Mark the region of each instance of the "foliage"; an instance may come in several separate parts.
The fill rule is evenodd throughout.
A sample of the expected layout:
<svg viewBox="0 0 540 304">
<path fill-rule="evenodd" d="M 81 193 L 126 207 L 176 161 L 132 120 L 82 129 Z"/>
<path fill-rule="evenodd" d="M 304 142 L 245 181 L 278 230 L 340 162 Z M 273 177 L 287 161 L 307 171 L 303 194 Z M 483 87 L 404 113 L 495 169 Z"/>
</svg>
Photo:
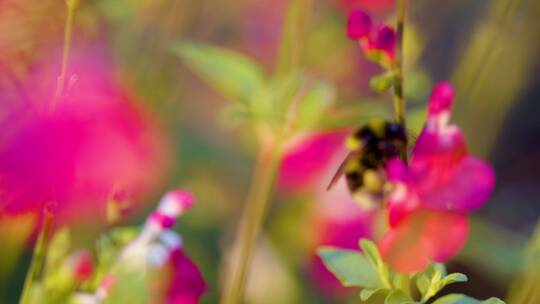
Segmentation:
<svg viewBox="0 0 540 304">
<path fill-rule="evenodd" d="M 417 303 L 427 303 L 438 295 L 446 286 L 456 283 L 467 282 L 467 276 L 461 273 L 447 273 L 444 264 L 433 263 L 424 271 L 413 274 L 403 274 L 392 271 L 383 261 L 375 244 L 369 240 L 361 239 L 359 246 L 362 251 L 354 251 L 327 247 L 319 249 L 319 255 L 323 260 L 328 269 L 339 279 L 344 286 L 361 288 L 359 296 L 362 303 L 408 304 Z M 441 304 L 468 304 L 481 303 L 488 304 L 505 303 L 499 299 L 493 298 L 483 301 L 459 294 L 452 294 L 437 299 L 432 303 Z"/>
</svg>

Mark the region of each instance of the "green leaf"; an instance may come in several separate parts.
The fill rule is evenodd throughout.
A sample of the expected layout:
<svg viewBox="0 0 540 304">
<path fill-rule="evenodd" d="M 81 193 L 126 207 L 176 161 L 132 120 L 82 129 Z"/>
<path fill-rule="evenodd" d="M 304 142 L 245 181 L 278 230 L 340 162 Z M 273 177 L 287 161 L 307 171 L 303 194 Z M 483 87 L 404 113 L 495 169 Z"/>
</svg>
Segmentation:
<svg viewBox="0 0 540 304">
<path fill-rule="evenodd" d="M 421 293 L 423 302 L 427 301 L 438 293 L 447 285 L 459 282 L 467 282 L 467 276 L 463 274 L 459 273 L 453 273 L 446 276 L 446 269 L 444 265 L 439 263 L 433 263 L 422 273 L 418 275 L 416 283 L 419 291 Z"/>
<path fill-rule="evenodd" d="M 461 294 L 451 294 L 440 298 L 433 302 L 433 304 L 504 304 L 504 301 L 501 300 L 497 298 L 490 298 L 486 300 L 483 301 L 475 299 L 471 297 Z"/>
<path fill-rule="evenodd" d="M 440 272 L 442 277 L 443 277 L 447 275 L 447 271 L 446 266 L 442 263 L 433 263 L 432 266 L 433 271 L 436 272 Z"/>
<path fill-rule="evenodd" d="M 390 89 L 393 83 L 394 79 L 393 73 L 391 72 L 385 72 L 385 73 L 378 75 L 375 76 L 370 79 L 369 84 L 372 90 L 378 93 L 381 93 L 385 92 Z"/>
<path fill-rule="evenodd" d="M 443 278 L 440 283 L 442 288 L 447 285 L 459 282 L 467 282 L 468 280 L 467 276 L 465 274 L 459 273 L 451 273 Z"/>
<path fill-rule="evenodd" d="M 318 254 L 322 259 L 325 265 L 341 282 L 345 286 L 353 286 L 373 288 L 377 288 L 384 287 L 379 278 L 375 270 L 366 257 L 360 253 L 356 251 L 335 249 L 326 247 L 318 250 Z"/>
<path fill-rule="evenodd" d="M 299 94 L 299 90 L 304 82 L 304 75 L 300 73 L 291 73 L 284 77 L 276 78 L 269 81 L 265 86 L 257 90 L 250 109 L 256 122 L 263 122 L 275 127 L 279 127 L 283 126 L 289 116 L 289 112 L 293 103 Z"/>
<path fill-rule="evenodd" d="M 319 82 L 310 88 L 300 102 L 297 110 L 296 127 L 300 129 L 311 129 L 317 126 L 326 109 L 331 105 L 332 105 L 335 94 L 332 87 L 328 84 L 324 82 Z"/>
<path fill-rule="evenodd" d="M 180 57 L 189 68 L 216 90 L 231 100 L 246 104 L 250 102 L 256 90 L 263 86 L 263 72 L 259 65 L 247 57 L 242 54 L 222 48 L 186 41 L 181 41 L 173 44 L 173 52 Z"/>
<path fill-rule="evenodd" d="M 419 275 L 416 281 L 416 284 L 419 291 L 421 295 L 423 295 L 427 292 L 431 282 L 429 278 L 424 274 L 420 274 L 422 275 Z"/>
<path fill-rule="evenodd" d="M 368 299 L 364 301 L 362 301 L 362 303 L 367 304 L 383 304 L 390 290 L 386 289 L 385 291 L 375 293 Z"/>
<path fill-rule="evenodd" d="M 381 282 L 390 282 L 390 271 L 387 265 L 384 263 L 376 245 L 372 241 L 365 239 L 361 239 L 359 243 L 360 247 L 370 263 L 377 273 Z"/>
<path fill-rule="evenodd" d="M 376 295 L 383 295 L 385 298 L 390 291 L 389 289 L 383 288 L 363 288 L 360 293 L 360 297 L 361 301 L 366 301 Z"/>
<path fill-rule="evenodd" d="M 401 290 L 393 290 L 386 298 L 384 304 L 404 304 L 413 303 L 413 300 Z"/>
</svg>

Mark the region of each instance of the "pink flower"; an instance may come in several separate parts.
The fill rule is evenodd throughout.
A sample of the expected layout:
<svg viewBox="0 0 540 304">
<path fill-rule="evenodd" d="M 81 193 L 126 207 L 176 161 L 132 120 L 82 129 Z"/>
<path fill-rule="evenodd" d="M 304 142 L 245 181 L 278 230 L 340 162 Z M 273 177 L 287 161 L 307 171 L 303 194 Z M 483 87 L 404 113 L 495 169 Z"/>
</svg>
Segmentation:
<svg viewBox="0 0 540 304">
<path fill-rule="evenodd" d="M 468 154 L 463 134 L 457 126 L 449 124 L 450 114 L 454 94 L 452 87 L 447 83 L 441 83 L 434 90 L 429 102 L 427 122 L 415 146 L 408 167 L 399 159 L 391 160 L 387 166 L 388 177 L 395 185 L 395 189 L 387 200 L 390 230 L 384 237 L 380 244 L 382 255 L 397 271 L 408 272 L 418 271 L 424 268 L 429 260 L 445 261 L 454 256 L 464 243 L 468 229 L 466 213 L 476 210 L 484 205 L 493 191 L 495 180 L 493 169 L 485 162 Z"/>
<path fill-rule="evenodd" d="M 330 132 L 324 132 L 303 136 L 290 142 L 286 148 L 279 172 L 278 181 L 278 187 L 281 191 L 290 193 L 300 191 L 310 187 L 319 186 L 324 183 L 328 183 L 331 180 L 325 181 L 321 180 L 328 171 L 336 168 L 330 166 L 333 159 L 340 151 L 344 149 L 343 142 L 349 131 L 334 131 Z"/>
<path fill-rule="evenodd" d="M 133 93 L 121 86 L 112 75 L 111 68 L 102 57 L 83 55 L 76 51 L 70 66 L 77 77 L 66 91 L 65 97 L 54 100 L 53 94 L 57 68 L 47 65 L 33 76 L 34 82 L 26 84 L 31 95 L 27 104 L 20 101 L 15 106 L 2 109 L 7 113 L 0 122 L 4 131 L 0 137 L 0 213 L 15 214 L 39 210 L 48 201 L 58 202 L 58 215 L 62 220 L 77 221 L 83 220 L 94 221 L 98 218 L 104 218 L 107 201 L 117 193 L 125 193 L 134 203 L 150 194 L 164 176 L 167 156 L 164 139 L 149 114 L 138 105 Z"/>
<path fill-rule="evenodd" d="M 206 290 L 207 288 L 203 278 L 198 268 L 182 249 L 178 248 L 170 252 L 168 264 L 171 270 L 170 282 L 167 289 L 167 299 L 166 303 L 173 304 L 195 304 L 199 303 L 199 299 Z"/>
</svg>

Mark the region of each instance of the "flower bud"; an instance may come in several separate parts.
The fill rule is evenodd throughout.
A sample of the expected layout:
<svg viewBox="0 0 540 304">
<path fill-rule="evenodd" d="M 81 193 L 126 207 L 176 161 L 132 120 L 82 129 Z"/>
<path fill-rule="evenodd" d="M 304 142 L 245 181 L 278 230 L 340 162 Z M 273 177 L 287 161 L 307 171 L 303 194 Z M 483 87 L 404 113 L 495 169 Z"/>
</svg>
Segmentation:
<svg viewBox="0 0 540 304">
<path fill-rule="evenodd" d="M 394 56 L 395 48 L 397 37 L 395 30 L 389 26 L 384 26 L 377 29 L 373 35 L 371 39 L 370 44 L 372 48 L 386 52 L 390 56 Z"/>
<path fill-rule="evenodd" d="M 157 211 L 162 214 L 168 216 L 175 218 L 177 217 L 188 209 L 192 207 L 194 201 L 192 193 L 187 191 L 178 190 L 174 190 L 169 192 L 164 195 L 159 204 Z"/>
<path fill-rule="evenodd" d="M 431 116 L 437 115 L 443 112 L 449 112 L 451 109 L 453 101 L 455 94 L 453 87 L 449 82 L 443 82 L 438 83 L 433 90 L 429 100 L 428 111 L 428 115 Z"/>
<path fill-rule="evenodd" d="M 161 212 L 155 212 L 150 215 L 150 220 L 155 223 L 159 225 L 161 228 L 166 229 L 170 228 L 175 225 L 176 220 L 174 217 L 160 213 Z"/>
</svg>

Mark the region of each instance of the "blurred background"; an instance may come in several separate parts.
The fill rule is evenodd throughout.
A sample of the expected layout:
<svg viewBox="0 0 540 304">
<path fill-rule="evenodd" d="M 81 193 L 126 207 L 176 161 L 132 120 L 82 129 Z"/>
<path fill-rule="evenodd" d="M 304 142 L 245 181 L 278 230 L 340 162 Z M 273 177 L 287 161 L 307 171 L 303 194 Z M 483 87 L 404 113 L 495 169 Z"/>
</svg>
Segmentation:
<svg viewBox="0 0 540 304">
<path fill-rule="evenodd" d="M 87 98 L 89 103 L 105 98 L 126 100 L 118 115 L 107 105 L 79 111 L 92 114 L 91 124 L 103 124 L 104 131 L 82 129 L 78 134 L 92 134 L 101 148 L 82 153 L 86 166 L 76 168 L 83 173 L 119 179 L 132 188 L 137 206 L 123 223 L 141 223 L 164 191 L 175 186 L 193 190 L 197 200 L 194 209 L 185 215 L 175 229 L 183 235 L 186 251 L 198 264 L 210 288 L 202 303 L 218 303 L 222 258 L 232 240 L 250 182 L 257 142 L 248 127 L 228 111 L 230 101 L 197 77 L 172 50 L 172 45 L 179 41 L 191 41 L 225 48 L 244 54 L 261 65 L 266 76 L 276 71 L 287 12 L 293 0 L 82 0 L 75 19 L 71 69 L 79 71 L 80 87 L 100 85 L 102 95 Z M 424 107 L 433 84 L 441 80 L 452 80 L 458 94 L 453 118 L 464 130 L 471 152 L 491 162 L 497 173 L 497 188 L 488 206 L 473 215 L 471 234 L 465 247 L 449 268 L 469 274 L 470 283 L 448 289 L 480 298 L 492 296 L 505 297 L 514 279 L 519 278 L 526 259 L 524 251 L 532 236 L 539 217 L 540 147 L 540 58 L 540 2 L 531 0 L 441 1 L 413 0 L 410 5 L 405 42 L 405 84 L 410 128 L 417 133 L 424 122 Z M 354 7 L 368 11 L 378 23 L 394 22 L 394 0 L 308 0 L 305 25 L 298 36 L 301 41 L 299 68 L 329 85 L 333 103 L 328 119 L 288 143 L 262 236 L 257 246 L 248 284 L 247 303 L 345 303 L 352 292 L 341 288 L 313 254 L 316 247 L 325 244 L 355 249 L 358 238 L 375 236 L 374 215 L 361 212 L 342 189 L 328 194 L 324 190 L 343 153 L 341 146 L 345 134 L 372 116 L 391 116 L 391 95 L 372 93 L 368 79 L 382 70 L 363 59 L 357 44 L 344 35 L 347 12 Z M 66 8 L 63 0 L 3 0 L 0 4 L 0 112 L 3 122 L 0 159 L 1 180 L 13 178 L 28 184 L 17 191 L 35 191 L 48 176 L 47 172 L 70 157 L 52 156 L 57 141 L 40 141 L 41 134 L 28 131 L 48 122 L 22 124 L 27 103 L 34 107 L 54 84 L 61 59 Z M 16 217 L 0 216 L 0 303 L 16 303 L 30 258 L 29 240 L 32 219 L 15 209 Z M 95 235 L 107 228 L 91 222 L 104 215 L 102 207 L 97 214 L 75 217 L 70 210 L 65 213 L 77 234 L 77 246 L 92 248 Z M 72 203 L 90 199 L 86 192 L 69 191 L 64 198 Z M 20 159 L 20 151 L 33 151 L 39 155 Z M 24 139 L 14 149 L 12 135 Z M 90 69 L 93 79 L 83 77 Z M 71 136 L 55 130 L 58 136 Z M 51 162 L 42 166 L 42 158 Z M 115 79 L 111 88 L 108 79 Z"/>
</svg>

